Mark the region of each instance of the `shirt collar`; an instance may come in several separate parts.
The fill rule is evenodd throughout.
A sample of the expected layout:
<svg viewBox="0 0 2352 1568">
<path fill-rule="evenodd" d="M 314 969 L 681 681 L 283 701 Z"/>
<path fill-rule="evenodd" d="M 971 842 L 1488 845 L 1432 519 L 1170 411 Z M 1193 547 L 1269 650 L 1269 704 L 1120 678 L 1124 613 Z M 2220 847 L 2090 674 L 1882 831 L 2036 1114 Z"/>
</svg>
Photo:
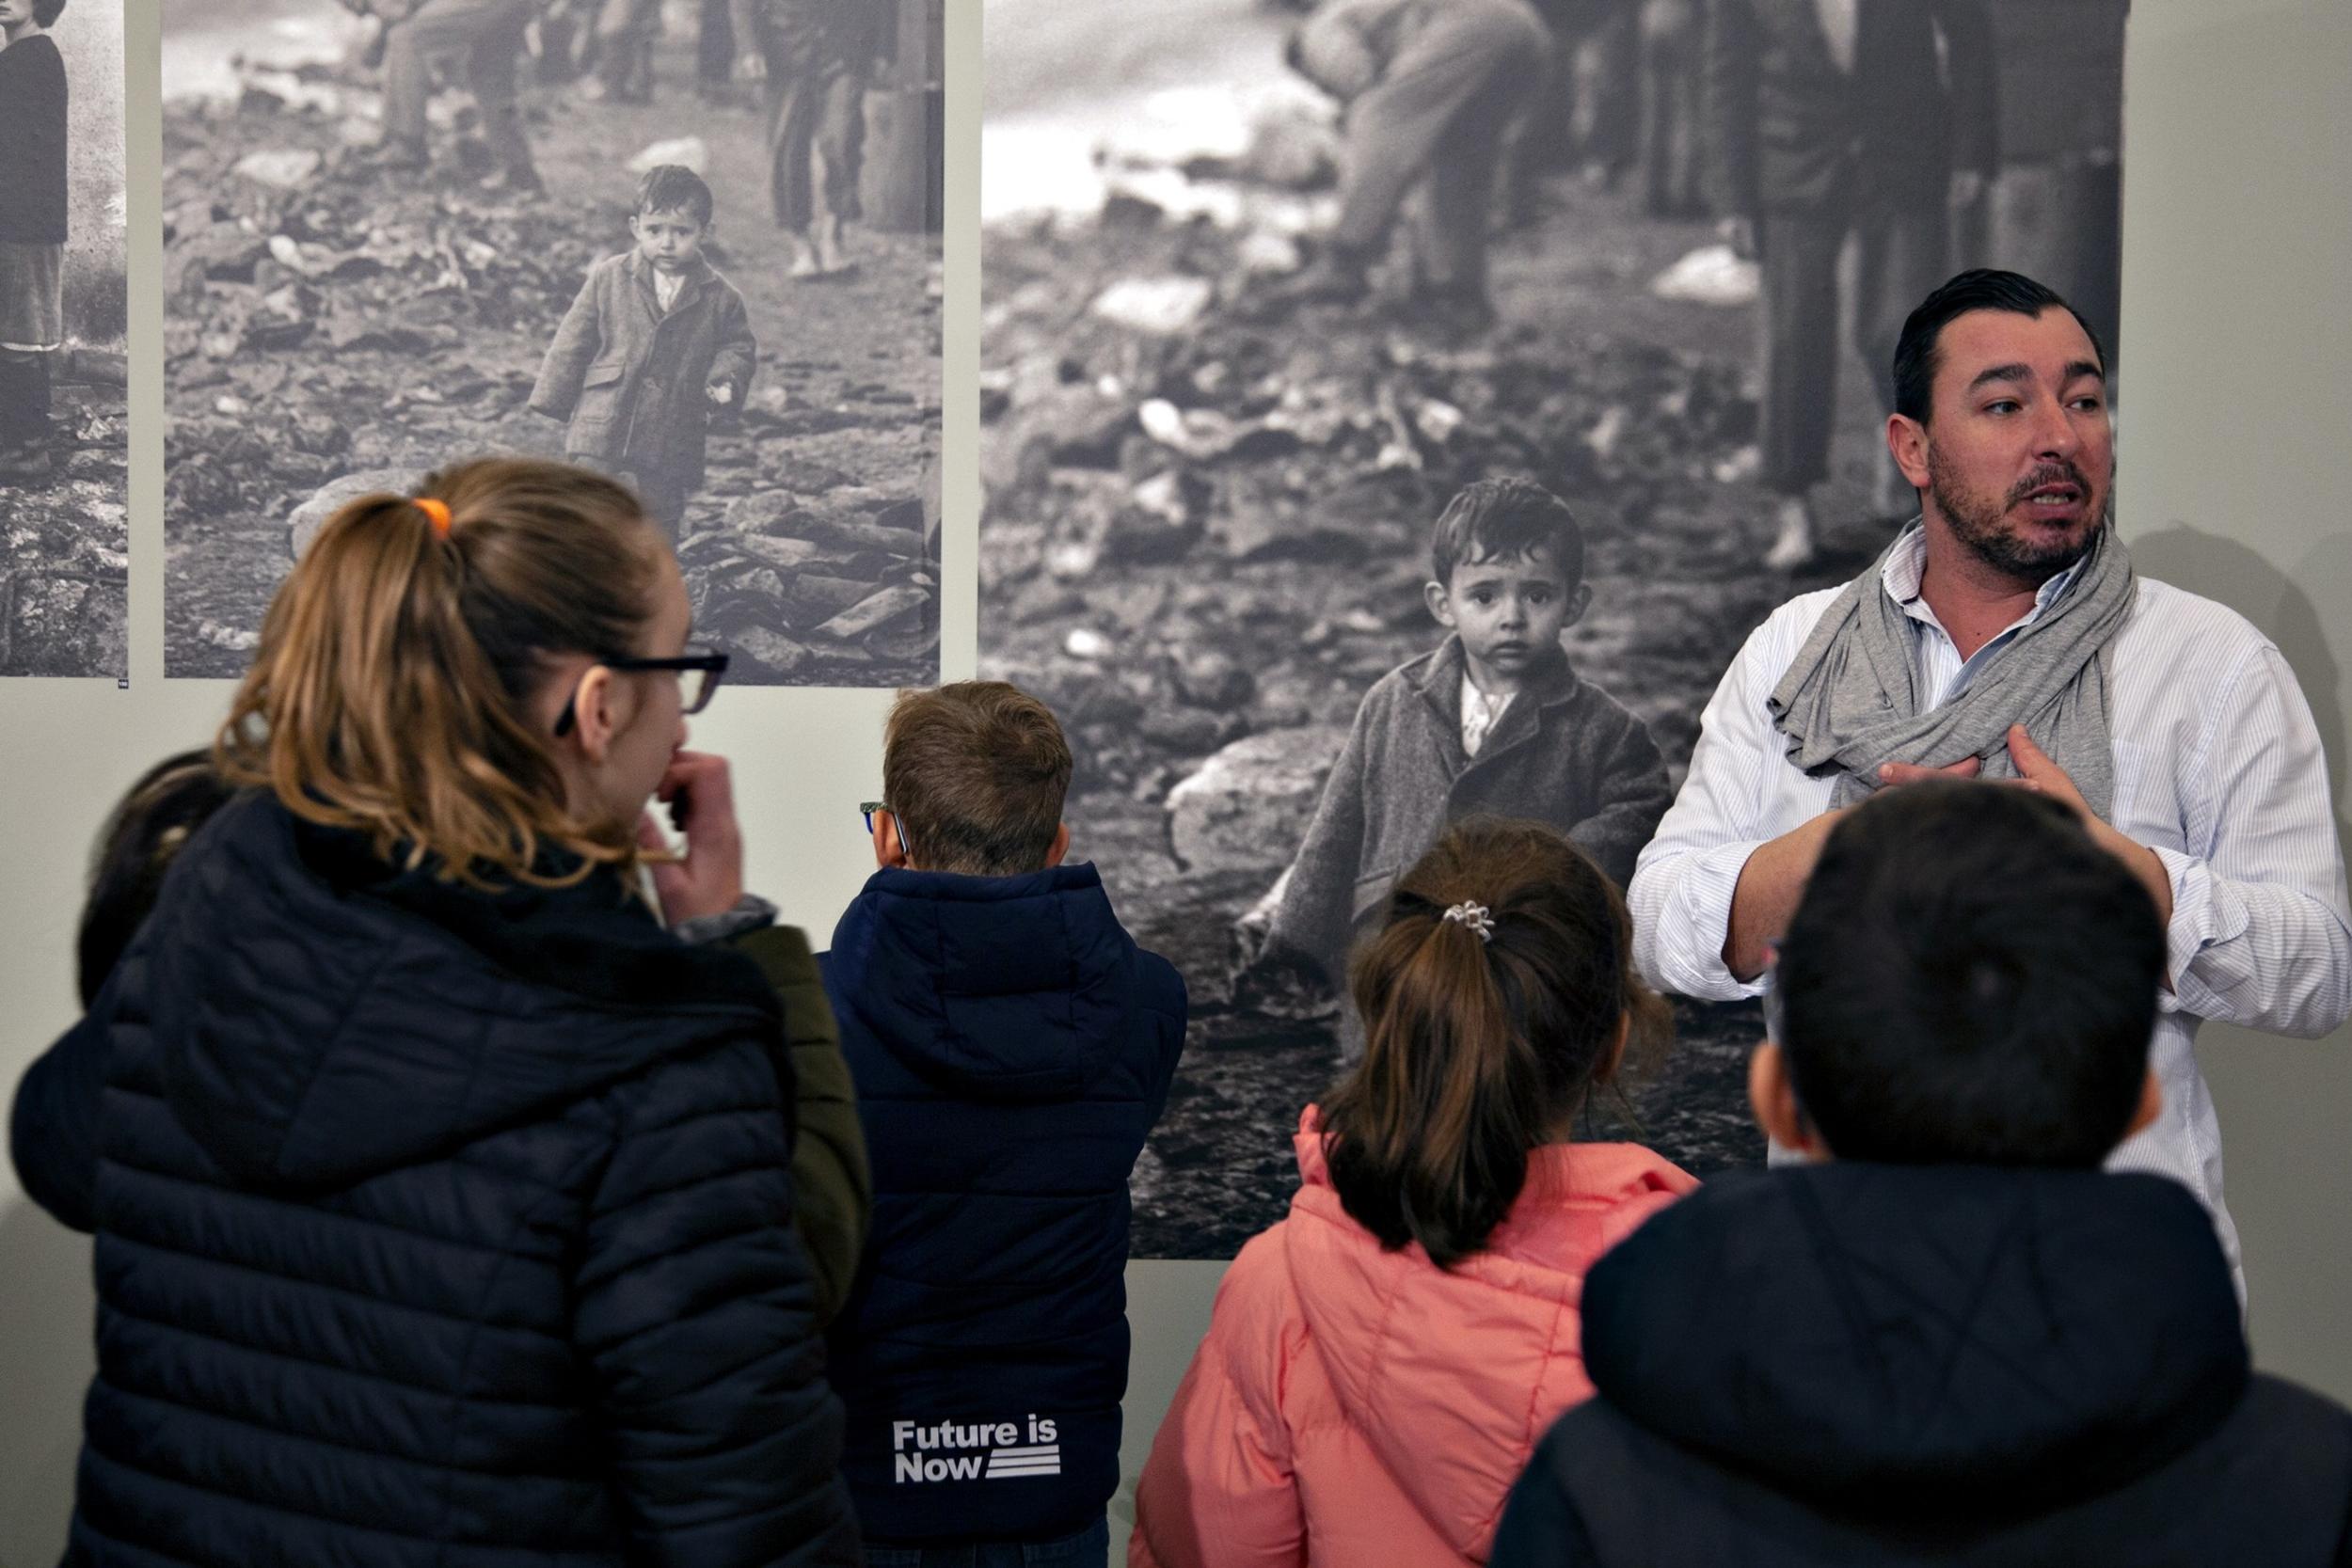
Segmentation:
<svg viewBox="0 0 2352 1568">
<path fill-rule="evenodd" d="M 1921 584 L 1927 561 L 1923 520 L 1915 518 L 1888 553 L 1880 573 L 1884 591 L 1915 619 L 1935 620 L 1921 597 Z M 2066 593 L 2078 574 L 2083 562 L 2079 561 L 2051 577 L 2037 591 L 2033 609 L 2018 624 L 2029 625 Z"/>
</svg>

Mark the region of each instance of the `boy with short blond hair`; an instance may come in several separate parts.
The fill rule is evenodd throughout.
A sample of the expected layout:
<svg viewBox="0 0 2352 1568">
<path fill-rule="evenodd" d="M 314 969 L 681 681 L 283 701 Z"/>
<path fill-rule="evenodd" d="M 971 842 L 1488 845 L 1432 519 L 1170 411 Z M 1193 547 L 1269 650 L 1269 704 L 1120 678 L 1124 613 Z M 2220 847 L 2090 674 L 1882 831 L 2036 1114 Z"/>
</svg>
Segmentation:
<svg viewBox="0 0 2352 1568">
<path fill-rule="evenodd" d="M 901 694 L 886 723 L 882 800 L 866 808 L 878 869 L 838 925 L 822 970 L 859 1096 L 874 1180 L 873 1225 L 859 1282 L 833 1332 L 831 1379 L 849 1409 L 844 1465 L 868 1548 L 1031 1547 L 1038 1561 L 1103 1564 L 1108 1552 L 1104 1507 L 1115 1488 L 1128 1350 L 1123 1288 L 1129 1228 L 1127 1179 L 1166 1099 L 1186 1023 L 1184 985 L 1168 962 L 1139 948 L 1120 924 L 1092 865 L 1062 863 L 1071 839 L 1061 815 L 1073 760 L 1046 705 L 1003 682 L 967 682 Z"/>
</svg>

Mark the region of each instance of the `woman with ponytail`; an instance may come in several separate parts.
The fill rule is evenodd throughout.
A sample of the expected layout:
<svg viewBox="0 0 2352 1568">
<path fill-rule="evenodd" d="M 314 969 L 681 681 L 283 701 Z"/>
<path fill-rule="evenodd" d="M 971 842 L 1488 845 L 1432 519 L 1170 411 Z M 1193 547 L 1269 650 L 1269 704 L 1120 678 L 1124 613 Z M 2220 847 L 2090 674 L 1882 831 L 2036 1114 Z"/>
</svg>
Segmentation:
<svg viewBox="0 0 2352 1568">
<path fill-rule="evenodd" d="M 1664 1044 L 1668 1014 L 1631 968 L 1629 922 L 1618 891 L 1581 851 L 1543 825 L 1485 819 L 1455 825 L 1398 884 L 1382 928 L 1354 954 L 1349 986 L 1367 1030 L 1367 1053 L 1321 1107 L 1305 1111 L 1295 1144 L 1303 1181 L 1287 1218 L 1246 1245 L 1221 1282 L 1210 1328 L 1157 1435 L 1137 1493 L 1130 1568 L 1216 1568 L 1263 1563 L 1438 1568 L 1484 1561 L 1508 1490 L 1557 1414 L 1592 1392 L 1579 1353 L 1578 1297 L 1589 1264 L 1695 1180 L 1639 1146 L 1569 1142 L 1578 1115 L 1632 1054 Z"/>
<path fill-rule="evenodd" d="M 437 474 L 419 495 L 362 499 L 328 521 L 278 594 L 211 761 L 233 796 L 176 846 L 154 905 L 78 1026 L 26 1075 L 12 1128 L 25 1189 L 95 1229 L 100 1365 L 88 1397 L 69 1564 L 493 1566 L 853 1564 L 855 1528 L 835 1473 L 840 1413 L 822 1381 L 811 1263 L 794 1236 L 786 1009 L 757 963 L 714 939 L 768 924 L 773 911 L 746 895 L 725 763 L 682 746 L 725 660 L 689 646 L 690 601 L 664 539 L 624 488 L 555 464 L 494 460 Z M 674 858 L 644 812 L 658 796 L 687 841 Z"/>
</svg>

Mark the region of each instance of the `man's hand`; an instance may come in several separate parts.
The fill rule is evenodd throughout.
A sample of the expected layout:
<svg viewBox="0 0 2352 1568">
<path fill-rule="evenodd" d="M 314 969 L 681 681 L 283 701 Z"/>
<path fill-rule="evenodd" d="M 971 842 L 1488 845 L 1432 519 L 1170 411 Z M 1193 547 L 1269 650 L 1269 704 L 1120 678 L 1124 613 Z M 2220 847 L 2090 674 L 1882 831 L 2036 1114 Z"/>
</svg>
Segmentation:
<svg viewBox="0 0 2352 1568">
<path fill-rule="evenodd" d="M 2155 905 L 2161 924 L 2169 926 L 2174 907 L 2168 869 L 2153 850 L 2132 840 L 2095 815 L 2069 775 L 2035 743 L 2023 724 L 2010 726 L 2008 740 L 2010 753 L 2018 775 L 2018 784 L 2058 800 L 2074 811 L 2098 844 L 2123 863 L 2147 888 Z"/>
<path fill-rule="evenodd" d="M 723 756 L 683 750 L 677 752 L 655 794 L 667 807 L 673 825 L 687 837 L 685 854 L 676 860 L 651 860 L 648 863 L 666 923 L 671 925 L 732 910 L 743 896 L 743 844 L 733 800 L 729 765 Z M 653 851 L 666 848 L 660 830 L 649 810 L 639 818 L 639 845 Z"/>
<path fill-rule="evenodd" d="M 1717 225 L 1717 235 L 1729 245 L 1737 257 L 1744 261 L 1756 261 L 1758 256 L 1756 221 L 1752 215 L 1740 214 L 1724 218 Z"/>
<path fill-rule="evenodd" d="M 734 391 L 731 386 L 723 383 L 710 385 L 707 389 L 707 400 L 715 406 L 723 407 L 731 405 L 734 401 Z"/>
<path fill-rule="evenodd" d="M 746 83 L 762 83 L 768 79 L 767 62 L 764 54 L 755 48 L 739 52 L 734 66 L 734 76 L 737 81 Z"/>
</svg>

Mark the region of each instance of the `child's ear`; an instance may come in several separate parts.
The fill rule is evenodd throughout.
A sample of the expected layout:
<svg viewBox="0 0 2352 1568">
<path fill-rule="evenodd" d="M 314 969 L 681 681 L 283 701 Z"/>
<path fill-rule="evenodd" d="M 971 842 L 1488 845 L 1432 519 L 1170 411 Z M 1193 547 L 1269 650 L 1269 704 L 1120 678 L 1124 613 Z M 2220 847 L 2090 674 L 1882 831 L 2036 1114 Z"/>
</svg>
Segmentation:
<svg viewBox="0 0 2352 1568">
<path fill-rule="evenodd" d="M 1056 835 L 1045 861 L 1046 868 L 1053 868 L 1060 865 L 1067 855 L 1071 840 L 1070 830 L 1065 822 L 1057 825 Z"/>
<path fill-rule="evenodd" d="M 1452 629 L 1457 625 L 1450 603 L 1450 595 L 1445 584 L 1433 580 L 1424 585 L 1424 602 L 1431 615 L 1443 626 Z"/>
<path fill-rule="evenodd" d="M 1592 591 L 1589 582 L 1580 581 L 1568 594 L 1563 621 L 1563 628 L 1577 625 L 1589 610 L 1592 600 Z"/>
<path fill-rule="evenodd" d="M 1749 1083 L 1751 1108 L 1759 1126 L 1774 1143 L 1816 1162 L 1832 1158 L 1832 1151 L 1800 1106 L 1781 1047 L 1768 1039 L 1757 1046 L 1750 1061 Z"/>
</svg>

